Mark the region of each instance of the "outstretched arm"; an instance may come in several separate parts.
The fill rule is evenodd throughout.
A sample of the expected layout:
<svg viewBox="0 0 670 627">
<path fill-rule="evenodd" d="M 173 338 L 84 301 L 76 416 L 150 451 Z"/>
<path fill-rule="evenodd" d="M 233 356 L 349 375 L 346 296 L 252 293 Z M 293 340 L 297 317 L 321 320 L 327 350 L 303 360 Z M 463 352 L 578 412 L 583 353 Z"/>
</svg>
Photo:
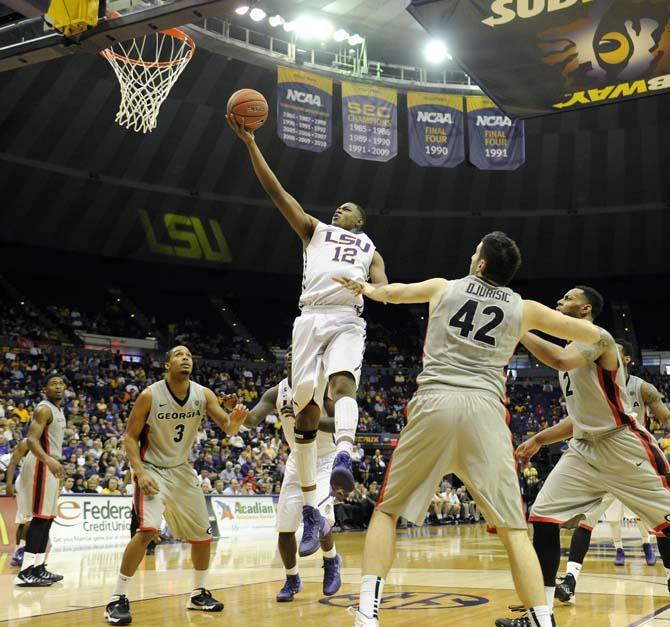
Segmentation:
<svg viewBox="0 0 670 627">
<path fill-rule="evenodd" d="M 248 428 L 254 428 L 264 420 L 268 415 L 272 414 L 275 410 L 279 386 L 275 385 L 264 392 L 259 401 L 248 414 L 244 422 L 244 426 Z"/>
<path fill-rule="evenodd" d="M 362 294 L 373 300 L 380 302 L 398 304 L 423 303 L 430 302 L 437 298 L 446 288 L 448 284 L 447 279 L 435 278 L 418 283 L 406 284 L 399 283 L 387 284 L 379 287 L 370 283 L 359 282 L 344 278 L 336 278 L 335 281 L 356 294 Z"/>
<path fill-rule="evenodd" d="M 305 244 L 309 243 L 318 222 L 315 218 L 307 214 L 299 203 L 283 187 L 267 163 L 256 143 L 253 132 L 247 130 L 231 115 L 226 115 L 229 126 L 244 143 L 247 147 L 254 171 L 259 181 L 283 216 Z"/>
<path fill-rule="evenodd" d="M 234 435 L 238 432 L 248 413 L 248 409 L 243 404 L 237 404 L 230 413 L 226 412 L 221 406 L 217 397 L 211 389 L 205 387 L 204 394 L 205 392 L 206 411 L 209 417 L 228 435 Z"/>
<path fill-rule="evenodd" d="M 557 424 L 543 430 L 533 436 L 521 444 L 516 450 L 515 455 L 522 463 L 525 466 L 528 462 L 540 449 L 543 446 L 562 441 L 571 438 L 573 434 L 573 426 L 572 419 L 568 416 Z"/>
<path fill-rule="evenodd" d="M 670 409 L 663 403 L 661 394 L 653 385 L 647 382 L 643 382 L 641 390 L 642 398 L 646 406 L 657 419 L 664 424 L 665 428 L 670 428 Z"/>
</svg>

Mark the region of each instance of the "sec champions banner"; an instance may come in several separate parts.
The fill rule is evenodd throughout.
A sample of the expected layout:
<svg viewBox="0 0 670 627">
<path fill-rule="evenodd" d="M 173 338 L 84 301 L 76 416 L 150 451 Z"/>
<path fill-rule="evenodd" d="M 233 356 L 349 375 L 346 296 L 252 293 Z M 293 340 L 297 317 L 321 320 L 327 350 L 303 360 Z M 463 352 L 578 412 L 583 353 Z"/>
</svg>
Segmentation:
<svg viewBox="0 0 670 627">
<path fill-rule="evenodd" d="M 465 159 L 464 138 L 463 96 L 417 92 L 408 92 L 407 97 L 410 158 L 419 165 L 425 167 L 455 167 Z"/>
<path fill-rule="evenodd" d="M 525 148 L 524 125 L 523 120 L 512 120 L 496 107 L 488 97 L 466 97 L 469 140 L 469 161 L 478 168 L 484 170 L 515 170 L 525 162 Z"/>
<path fill-rule="evenodd" d="M 343 142 L 345 151 L 354 158 L 382 162 L 388 161 L 397 155 L 397 92 L 391 89 L 346 82 L 342 82 Z"/>
<path fill-rule="evenodd" d="M 332 95 L 333 89 L 332 80 L 307 72 L 279 66 L 278 70 L 277 129 L 279 136 L 287 146 L 320 153 L 330 147 L 332 134 Z"/>
<path fill-rule="evenodd" d="M 412 0 L 409 10 L 428 32 L 447 41 L 453 58 L 508 115 L 522 118 L 610 103 L 626 99 L 663 93 L 670 90 L 670 13 L 668 0 Z"/>
</svg>

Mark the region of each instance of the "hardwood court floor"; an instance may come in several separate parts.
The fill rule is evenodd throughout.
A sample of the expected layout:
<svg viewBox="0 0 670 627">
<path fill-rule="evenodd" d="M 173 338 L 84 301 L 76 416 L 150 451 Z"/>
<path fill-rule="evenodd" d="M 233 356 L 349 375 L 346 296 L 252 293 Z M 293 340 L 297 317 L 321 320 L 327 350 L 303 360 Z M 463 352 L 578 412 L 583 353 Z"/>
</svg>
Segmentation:
<svg viewBox="0 0 670 627">
<path fill-rule="evenodd" d="M 233 625 L 237 627 L 350 626 L 353 622 L 344 609 L 356 602 L 364 534 L 351 532 L 335 535 L 338 549 L 344 557 L 343 584 L 337 596 L 325 599 L 321 591 L 321 558 L 310 557 L 300 562 L 305 588 L 293 603 L 277 604 L 274 597 L 284 582 L 273 534 L 218 541 L 214 546 L 209 586 L 226 607 L 223 614 L 208 615 L 183 609 L 192 584 L 188 546 L 167 545 L 157 548 L 155 557 L 146 558 L 132 582 L 129 592 L 134 625 L 150 627 Z M 385 588 L 382 626 L 430 626 L 439 625 L 492 626 L 496 617 L 510 615 L 507 605 L 518 603 L 501 543 L 479 525 L 473 526 L 399 530 L 396 563 Z M 0 624 L 46 626 L 50 627 L 104 625 L 103 612 L 116 579 L 122 548 L 51 554 L 49 568 L 66 576 L 64 581 L 47 589 L 23 589 L 12 586 L 15 569 L 9 566 L 9 555 L 0 554 Z M 626 542 L 627 563 L 618 569 L 612 565 L 613 550 L 600 543 L 590 551 L 580 581 L 576 607 L 556 606 L 556 619 L 559 626 L 600 627 L 640 627 L 644 625 L 670 625 L 670 599 L 660 558 L 656 566 L 645 565 L 638 540 Z"/>
</svg>

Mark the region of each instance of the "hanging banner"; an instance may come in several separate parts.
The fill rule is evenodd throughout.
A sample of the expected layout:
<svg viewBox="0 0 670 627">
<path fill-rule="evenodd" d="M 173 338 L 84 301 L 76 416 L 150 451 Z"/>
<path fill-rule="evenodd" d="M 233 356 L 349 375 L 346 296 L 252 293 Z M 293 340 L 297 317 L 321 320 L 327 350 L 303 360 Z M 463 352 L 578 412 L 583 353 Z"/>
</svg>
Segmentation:
<svg viewBox="0 0 670 627">
<path fill-rule="evenodd" d="M 523 120 L 513 120 L 507 116 L 487 97 L 466 97 L 469 140 L 469 161 L 478 168 L 484 170 L 515 170 L 525 162 L 525 147 L 524 124 Z"/>
<path fill-rule="evenodd" d="M 330 147 L 332 135 L 332 99 L 333 87 L 332 80 L 304 71 L 291 69 L 279 66 L 278 71 L 277 102 L 277 131 L 281 140 L 290 147 L 317 152 L 322 152 Z"/>
<path fill-rule="evenodd" d="M 343 141 L 345 151 L 354 158 L 382 162 L 388 161 L 397 155 L 397 92 L 391 89 L 346 82 L 342 82 Z"/>
<path fill-rule="evenodd" d="M 455 167 L 465 159 L 463 100 L 463 96 L 417 92 L 408 92 L 407 97 L 408 113 L 409 147 L 410 158 L 419 165 L 425 167 Z"/>
<path fill-rule="evenodd" d="M 670 5 L 666 0 L 434 0 L 411 0 L 408 10 L 431 34 L 449 42 L 449 50 L 457 64 L 509 115 L 522 118 L 616 102 L 625 99 L 661 94 L 670 91 Z"/>
</svg>

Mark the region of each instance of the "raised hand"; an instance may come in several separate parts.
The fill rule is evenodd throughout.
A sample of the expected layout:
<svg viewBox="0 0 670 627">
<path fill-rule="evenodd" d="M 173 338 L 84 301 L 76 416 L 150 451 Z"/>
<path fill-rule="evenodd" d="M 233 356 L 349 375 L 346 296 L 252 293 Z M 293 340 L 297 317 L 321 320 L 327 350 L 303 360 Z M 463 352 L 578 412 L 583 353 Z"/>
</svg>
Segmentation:
<svg viewBox="0 0 670 627">
<path fill-rule="evenodd" d="M 367 283 L 353 280 L 342 277 L 332 279 L 356 295 L 369 295 L 374 291 L 374 287 Z"/>
<path fill-rule="evenodd" d="M 227 411 L 231 411 L 235 409 L 235 407 L 239 404 L 239 400 L 236 394 L 222 394 L 219 396 L 219 400 L 222 405 Z"/>
<path fill-rule="evenodd" d="M 229 425 L 226 431 L 228 435 L 235 435 L 239 430 L 248 415 L 249 411 L 243 404 L 239 404 L 229 413 Z"/>
<path fill-rule="evenodd" d="M 255 141 L 255 137 L 253 132 L 246 129 L 242 123 L 241 125 L 234 116 L 230 114 L 226 114 L 226 119 L 230 127 L 241 140 L 246 144 L 250 144 Z"/>
</svg>

